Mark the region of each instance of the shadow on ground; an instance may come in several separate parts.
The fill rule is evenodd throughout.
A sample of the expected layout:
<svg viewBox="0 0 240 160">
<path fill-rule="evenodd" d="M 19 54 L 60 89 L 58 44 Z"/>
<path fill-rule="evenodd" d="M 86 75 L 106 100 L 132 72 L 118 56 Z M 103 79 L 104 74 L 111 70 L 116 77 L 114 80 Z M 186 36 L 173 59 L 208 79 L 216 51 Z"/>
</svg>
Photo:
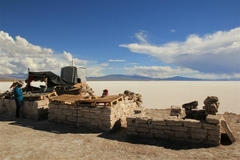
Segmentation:
<svg viewBox="0 0 240 160">
<path fill-rule="evenodd" d="M 52 132 L 50 133 L 61 134 L 65 134 L 69 133 L 76 134 L 91 134 L 96 133 L 96 137 L 102 138 L 110 140 L 116 140 L 120 142 L 125 142 L 135 144 L 151 145 L 155 146 L 164 147 L 164 148 L 176 150 L 189 149 L 205 148 L 212 147 L 206 145 L 200 144 L 196 144 L 185 142 L 172 141 L 149 138 L 145 138 L 134 136 L 128 136 L 127 133 L 127 129 L 125 128 L 121 128 L 117 130 L 109 132 L 96 131 L 88 129 L 89 128 L 83 127 L 79 127 L 71 125 L 60 124 L 52 122 L 50 122 L 47 120 L 42 120 L 40 121 L 28 119 L 17 119 L 11 116 L 3 114 L 0 114 L 0 121 L 4 121 L 9 123 L 9 125 L 15 125 L 29 128 L 41 131 Z"/>
<path fill-rule="evenodd" d="M 97 136 L 99 137 L 112 140 L 116 140 L 122 142 L 126 142 L 134 144 L 139 144 L 157 146 L 162 147 L 167 149 L 178 150 L 185 150 L 201 148 L 209 148 L 212 146 L 201 144 L 195 144 L 187 142 L 177 141 L 166 140 L 162 139 L 150 138 L 145 138 L 137 136 L 131 136 L 127 135 L 127 130 L 126 128 L 122 128 L 113 132 L 105 132 Z"/>
<path fill-rule="evenodd" d="M 61 124 L 59 123 L 50 122 L 47 120 L 41 120 L 23 119 L 16 119 L 15 117 L 8 115 L 4 114 L 0 114 L 0 121 L 10 122 L 8 123 L 11 125 L 15 125 L 30 128 L 37 130 L 49 132 L 59 134 L 68 134 L 66 133 L 79 134 L 77 133 L 84 134 L 101 133 L 101 131 L 94 130 L 94 131 L 89 129 L 85 127 L 79 127 L 72 125 Z"/>
</svg>

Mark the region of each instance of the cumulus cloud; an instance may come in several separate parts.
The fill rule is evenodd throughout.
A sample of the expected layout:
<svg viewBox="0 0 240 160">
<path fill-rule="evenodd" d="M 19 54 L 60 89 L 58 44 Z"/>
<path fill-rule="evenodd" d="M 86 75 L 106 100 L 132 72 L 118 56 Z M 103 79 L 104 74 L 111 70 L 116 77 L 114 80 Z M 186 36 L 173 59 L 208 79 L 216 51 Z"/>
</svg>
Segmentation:
<svg viewBox="0 0 240 160">
<path fill-rule="evenodd" d="M 172 29 L 172 30 L 169 31 L 172 32 L 172 33 L 177 31 L 175 30 Z"/>
<path fill-rule="evenodd" d="M 158 46 L 147 43 L 141 43 L 145 41 L 141 38 L 139 43 L 123 44 L 118 46 L 122 47 L 127 48 L 132 52 L 149 55 L 157 58 L 161 61 L 167 63 L 172 64 L 205 73 L 229 74 L 240 73 L 239 58 L 240 60 L 240 39 L 239 35 L 240 31 L 240 27 L 239 27 L 226 31 L 218 31 L 214 33 L 205 35 L 201 37 L 195 34 L 189 35 L 185 41 L 179 42 L 175 42 L 175 41 L 159 45 Z M 138 39 L 140 37 L 135 37 Z"/>
<path fill-rule="evenodd" d="M 65 51 L 62 53 L 55 53 L 52 49 L 39 46 L 31 44 L 25 39 L 17 35 L 15 39 L 11 37 L 8 33 L 1 31 L 0 32 L 0 54 L 1 58 L 0 63 L 0 74 L 26 73 L 27 73 L 29 67 L 31 71 L 48 71 L 50 70 L 56 73 L 59 72 L 61 67 L 67 66 L 73 64 L 70 62 L 74 61 L 75 65 L 85 65 L 89 62 L 85 60 L 81 60 L 72 56 L 71 53 Z"/>
<path fill-rule="evenodd" d="M 9 34 L 2 31 L 0 31 L 0 56 L 5 57 L 14 57 L 23 56 L 23 52 L 25 55 L 25 56 L 32 57 L 37 57 L 41 58 L 50 56 L 54 53 L 53 52 L 51 49 L 47 48 L 42 48 L 39 46 L 34 45 L 30 44 L 27 40 L 17 35 L 15 41 Z"/>
</svg>

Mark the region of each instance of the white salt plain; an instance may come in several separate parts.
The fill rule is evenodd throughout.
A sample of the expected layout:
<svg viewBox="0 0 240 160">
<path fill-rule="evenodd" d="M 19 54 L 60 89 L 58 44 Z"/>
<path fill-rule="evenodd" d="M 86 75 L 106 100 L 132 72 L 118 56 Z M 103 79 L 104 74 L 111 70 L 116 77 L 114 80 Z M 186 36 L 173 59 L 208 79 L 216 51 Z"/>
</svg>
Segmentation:
<svg viewBox="0 0 240 160">
<path fill-rule="evenodd" d="M 125 90 L 129 90 L 135 93 L 141 94 L 143 98 L 143 106 L 150 109 L 154 109 L 156 108 L 160 109 L 169 108 L 173 105 L 182 106 L 182 104 L 197 100 L 199 104 L 198 107 L 200 109 L 204 106 L 203 102 L 207 96 L 217 96 L 220 102 L 219 113 L 230 112 L 240 114 L 240 81 L 88 81 L 87 84 L 92 88 L 96 95 L 101 96 L 103 89 L 108 89 L 110 95 L 117 95 L 124 92 Z M 4 92 L 8 89 L 12 82 L 0 82 L 0 91 Z M 35 83 L 38 85 L 40 83 Z"/>
</svg>

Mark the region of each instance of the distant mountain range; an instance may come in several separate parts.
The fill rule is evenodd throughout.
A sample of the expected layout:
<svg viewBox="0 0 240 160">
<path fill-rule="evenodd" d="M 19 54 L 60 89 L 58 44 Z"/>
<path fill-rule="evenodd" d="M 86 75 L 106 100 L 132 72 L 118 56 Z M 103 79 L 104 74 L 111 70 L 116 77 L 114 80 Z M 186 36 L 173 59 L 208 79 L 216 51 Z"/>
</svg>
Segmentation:
<svg viewBox="0 0 240 160">
<path fill-rule="evenodd" d="M 166 78 L 154 78 L 142 76 L 134 75 L 113 74 L 112 74 L 110 75 L 109 75 L 98 77 L 87 77 L 87 81 L 240 81 L 240 78 L 222 79 L 206 79 L 192 78 L 177 76 Z M 0 74 L 0 80 L 7 80 L 18 79 L 22 79 L 22 80 L 26 79 L 28 75 L 26 74 Z"/>
<path fill-rule="evenodd" d="M 216 79 L 212 80 L 208 79 L 190 78 L 186 77 L 177 76 L 166 78 L 154 78 L 142 76 L 134 75 L 130 75 L 114 74 L 110 74 L 112 75 L 108 75 L 99 77 L 87 77 L 87 80 L 90 81 L 240 81 L 240 77 L 239 79 Z"/>
</svg>

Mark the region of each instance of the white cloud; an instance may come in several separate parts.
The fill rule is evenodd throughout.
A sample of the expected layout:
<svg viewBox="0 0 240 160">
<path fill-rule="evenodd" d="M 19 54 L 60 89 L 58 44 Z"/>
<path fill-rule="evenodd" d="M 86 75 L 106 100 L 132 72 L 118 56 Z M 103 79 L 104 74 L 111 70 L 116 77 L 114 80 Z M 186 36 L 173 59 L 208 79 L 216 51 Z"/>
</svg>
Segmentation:
<svg viewBox="0 0 240 160">
<path fill-rule="evenodd" d="M 8 33 L 1 31 L 0 32 L 0 58 L 1 56 L 0 65 L 0 74 L 24 73 L 27 73 L 27 69 L 30 68 L 31 71 L 52 71 L 55 73 L 59 73 L 61 68 L 72 64 L 72 61 L 74 61 L 75 65 L 80 66 L 85 65 L 89 62 L 88 61 L 75 58 L 71 55 L 71 53 L 65 51 L 62 53 L 57 53 L 59 54 L 54 53 L 52 49 L 48 48 L 44 48 L 40 46 L 34 45 L 30 43 L 25 39 L 17 35 L 15 41 Z"/>
<path fill-rule="evenodd" d="M 103 63 L 99 65 L 105 67 L 106 67 L 110 65 L 107 63 Z"/>
<path fill-rule="evenodd" d="M 236 78 L 240 78 L 240 73 L 230 74 L 208 74 L 200 72 L 196 70 L 188 69 L 190 68 L 178 67 L 174 68 L 169 66 L 135 66 L 131 68 L 125 68 L 126 72 L 131 75 L 135 75 L 137 73 L 138 75 L 155 78 L 166 78 L 170 77 L 179 76 L 179 75 L 185 77 L 193 78 L 208 79 L 221 79 Z"/>
<path fill-rule="evenodd" d="M 173 33 L 177 31 L 175 30 L 174 31 L 173 29 L 169 31 Z"/>
<path fill-rule="evenodd" d="M 227 31 L 220 31 L 210 34 L 201 37 L 195 34 L 189 35 L 186 41 L 180 42 L 171 42 L 157 46 L 146 43 L 142 44 L 143 40 L 141 38 L 140 43 L 123 44 L 118 46 L 127 48 L 131 51 L 137 53 L 146 54 L 157 58 L 161 61 L 166 63 L 178 65 L 183 67 L 190 68 L 194 70 L 199 70 L 200 72 L 213 73 L 240 73 L 239 63 L 240 55 L 240 37 L 239 35 L 240 31 L 240 27 Z M 140 37 L 135 37 L 138 39 Z"/>
<path fill-rule="evenodd" d="M 147 36 L 146 31 L 142 30 L 139 31 L 139 32 L 135 34 L 135 37 L 143 44 L 147 44 L 148 43 L 147 40 Z"/>
<path fill-rule="evenodd" d="M 173 68 L 169 66 L 135 66 L 132 68 L 126 68 L 126 72 L 127 70 L 129 74 L 134 74 L 138 73 L 138 75 L 150 77 L 157 78 L 164 78 L 176 76 L 180 75 L 184 76 L 188 76 L 190 75 L 199 73 L 198 71 L 194 70 L 193 70 L 186 68 L 181 67 Z"/>
<path fill-rule="evenodd" d="M 103 72 L 104 68 L 104 67 L 98 65 L 96 66 L 91 66 L 87 67 L 87 77 L 95 76 L 99 77 L 97 76 L 104 76 Z"/>
<path fill-rule="evenodd" d="M 64 57 L 67 61 L 72 61 L 73 59 L 72 55 L 68 52 L 64 51 L 63 53 Z"/>
<path fill-rule="evenodd" d="M 118 59 L 112 60 L 114 59 L 110 59 L 107 61 L 112 62 L 125 62 L 127 60 Z"/>
</svg>

